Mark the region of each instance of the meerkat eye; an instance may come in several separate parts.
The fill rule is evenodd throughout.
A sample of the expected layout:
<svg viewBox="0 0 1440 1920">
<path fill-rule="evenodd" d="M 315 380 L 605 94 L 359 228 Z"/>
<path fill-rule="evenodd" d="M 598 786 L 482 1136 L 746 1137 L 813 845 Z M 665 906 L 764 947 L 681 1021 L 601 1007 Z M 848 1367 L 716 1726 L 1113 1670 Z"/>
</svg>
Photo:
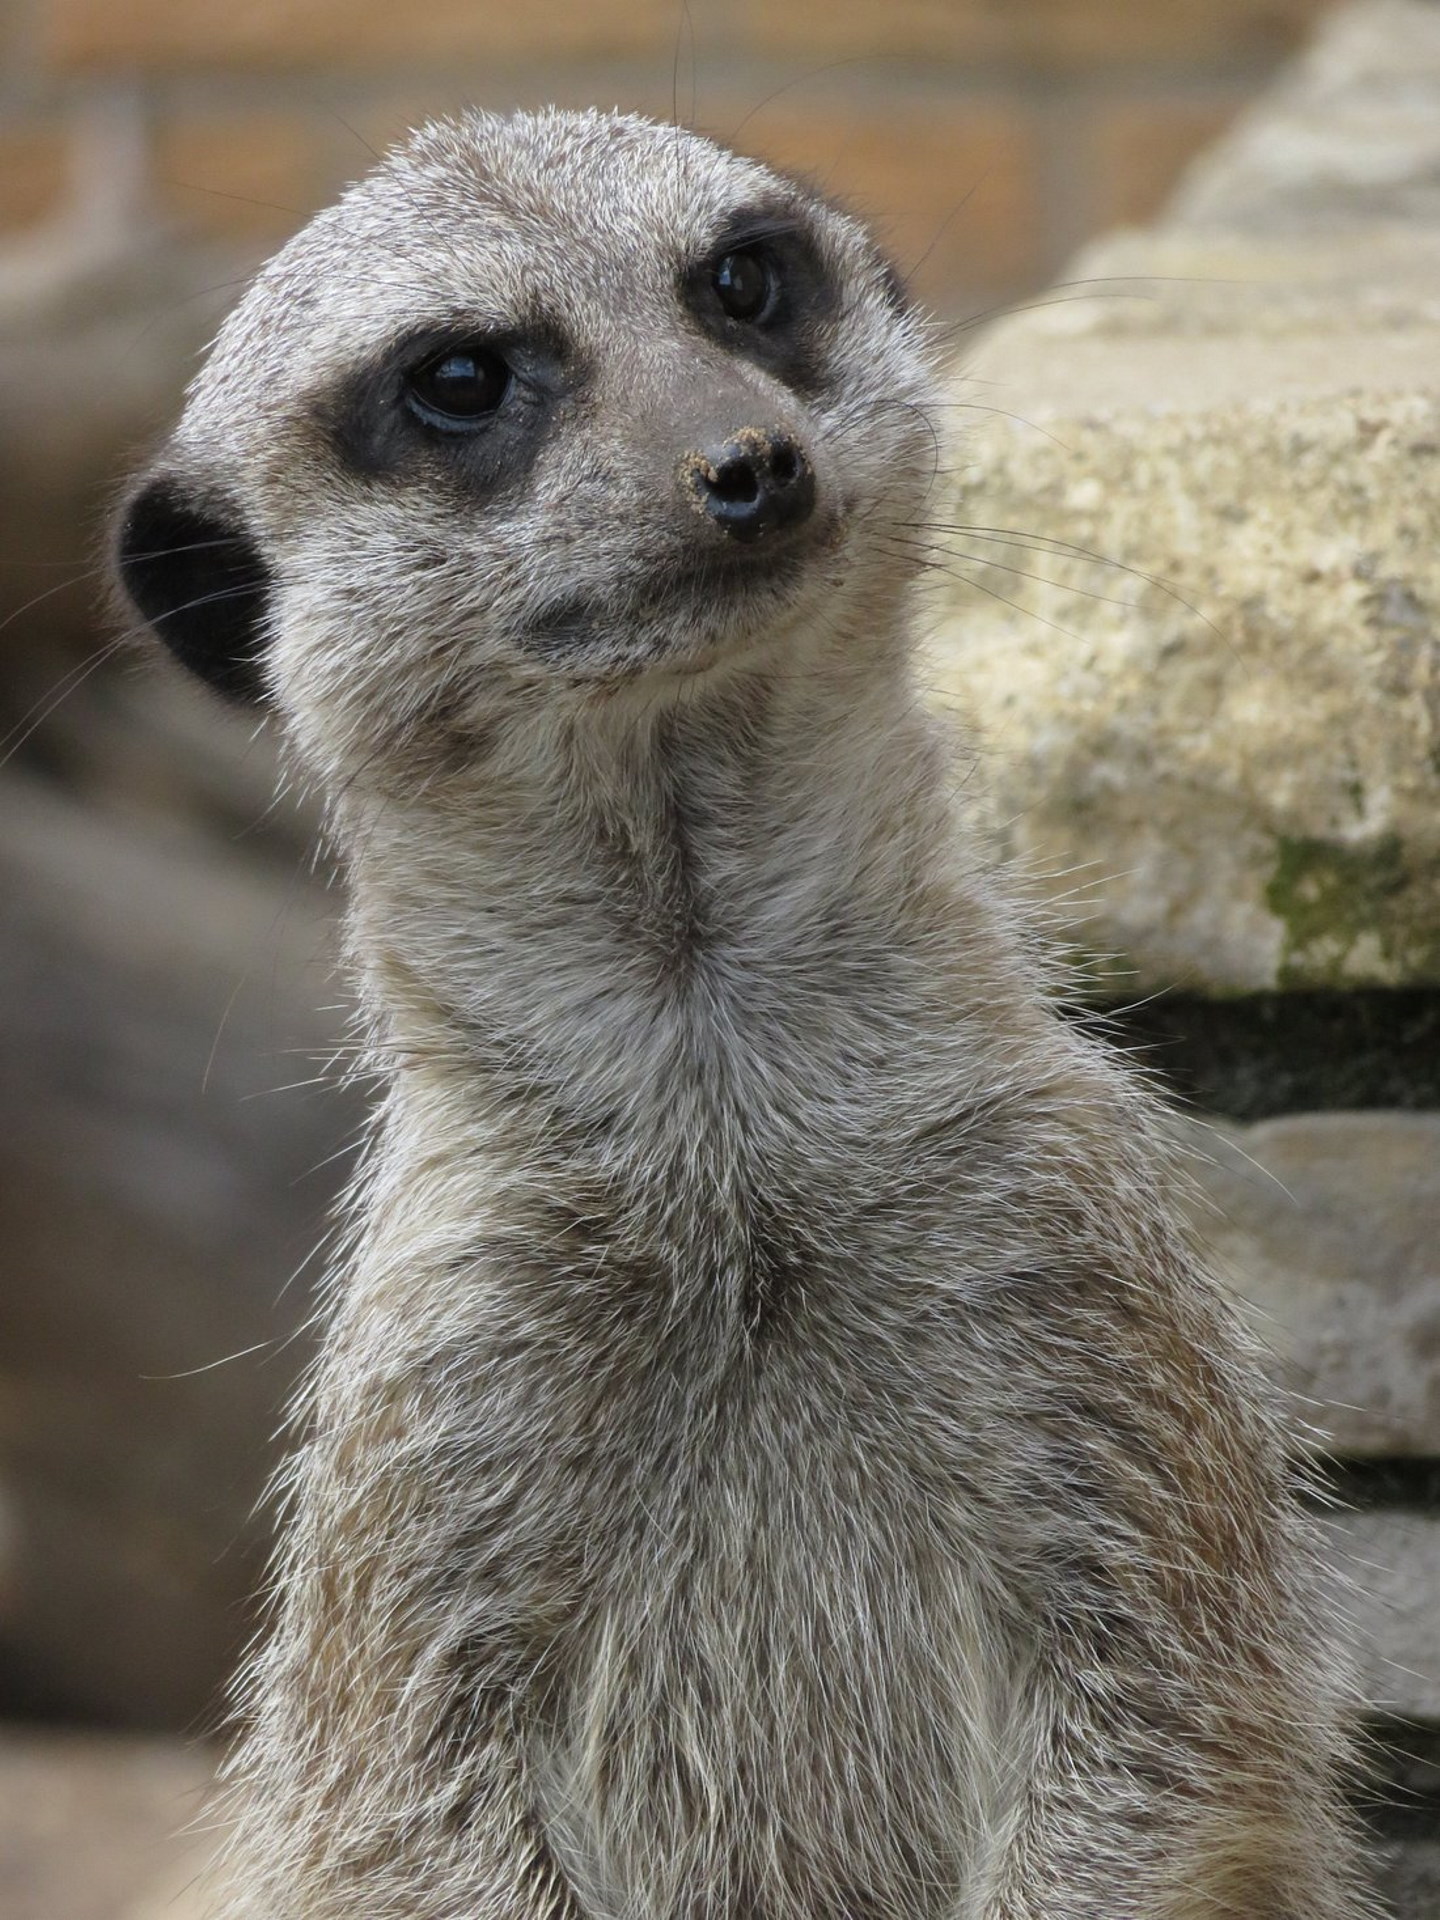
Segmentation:
<svg viewBox="0 0 1440 1920">
<path fill-rule="evenodd" d="M 731 319 L 758 325 L 771 316 L 778 300 L 779 280 L 774 261 L 766 251 L 753 247 L 729 252 L 718 261 L 711 275 L 711 284 L 721 308 Z"/>
<path fill-rule="evenodd" d="M 506 362 L 495 352 L 477 343 L 448 347 L 417 366 L 406 376 L 406 400 L 411 410 L 424 422 L 449 431 L 463 431 L 484 423 L 498 410 L 509 388 L 512 376 Z"/>
</svg>

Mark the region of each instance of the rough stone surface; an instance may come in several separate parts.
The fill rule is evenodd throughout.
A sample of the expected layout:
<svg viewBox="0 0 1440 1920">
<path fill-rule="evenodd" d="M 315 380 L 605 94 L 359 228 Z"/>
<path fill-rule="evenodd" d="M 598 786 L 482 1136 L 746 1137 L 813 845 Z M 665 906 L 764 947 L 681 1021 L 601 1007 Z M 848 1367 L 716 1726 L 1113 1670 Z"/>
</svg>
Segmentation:
<svg viewBox="0 0 1440 1920">
<path fill-rule="evenodd" d="M 1440 1611 L 1435 1602 L 1440 1589 L 1440 1515 L 1424 1512 L 1377 1510 L 1329 1515 L 1323 1522 L 1331 1560 L 1337 1573 L 1341 1604 L 1353 1621 L 1361 1657 L 1361 1683 L 1367 1704 L 1391 1716 L 1433 1724 L 1440 1720 Z"/>
<path fill-rule="evenodd" d="M 1196 1225 L 1218 1269 L 1253 1311 L 1256 1332 L 1281 1360 L 1281 1377 L 1295 1391 L 1298 1416 L 1318 1429 L 1328 1449 L 1346 1456 L 1422 1456 L 1440 1453 L 1440 1114 L 1371 1112 L 1298 1115 L 1245 1126 L 1189 1123 L 1185 1129 L 1197 1188 Z"/>
<path fill-rule="evenodd" d="M 1272 234 L 1179 225 L 1102 244 L 1076 266 L 1078 285 L 996 329 L 955 387 L 959 461 L 930 528 L 947 587 L 927 674 L 937 698 L 960 709 L 979 731 L 999 844 L 1039 876 L 1075 946 L 1113 991 L 1174 984 L 1215 991 L 1440 983 L 1440 238 L 1433 226 L 1405 224 L 1413 196 L 1398 188 L 1389 220 Z M 1419 33 L 1410 86 L 1440 117 L 1440 44 Z M 1403 116 L 1394 136 L 1423 178 L 1429 165 L 1425 115 Z M 1387 0 L 1385 13 L 1437 15 Z"/>
</svg>

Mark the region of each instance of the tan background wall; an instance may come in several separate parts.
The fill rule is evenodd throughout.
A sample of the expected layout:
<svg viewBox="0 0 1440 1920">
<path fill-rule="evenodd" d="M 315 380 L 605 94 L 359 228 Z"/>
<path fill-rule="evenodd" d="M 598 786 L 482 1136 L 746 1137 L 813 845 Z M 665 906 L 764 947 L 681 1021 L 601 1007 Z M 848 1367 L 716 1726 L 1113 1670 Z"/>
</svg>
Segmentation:
<svg viewBox="0 0 1440 1920">
<path fill-rule="evenodd" d="M 616 105 L 683 119 L 809 174 L 874 215 L 924 296 L 958 314 L 1045 283 L 1089 233 L 1154 212 L 1184 164 L 1260 85 L 1323 7 L 1319 0 L 599 0 L 87 0 L 0 0 L 0 232 L 87 215 L 104 219 L 157 215 L 187 230 L 269 248 L 418 117 L 470 101 L 494 108 L 547 101 Z"/>
</svg>

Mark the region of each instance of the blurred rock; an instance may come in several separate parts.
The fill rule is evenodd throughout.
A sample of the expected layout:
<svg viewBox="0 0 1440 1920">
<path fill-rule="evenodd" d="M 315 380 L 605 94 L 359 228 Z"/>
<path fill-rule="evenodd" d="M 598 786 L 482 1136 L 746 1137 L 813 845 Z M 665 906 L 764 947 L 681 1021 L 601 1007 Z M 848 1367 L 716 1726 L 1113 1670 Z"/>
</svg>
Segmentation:
<svg viewBox="0 0 1440 1920">
<path fill-rule="evenodd" d="M 255 261 L 238 251 L 194 248 L 159 226 L 139 226 L 122 215 L 44 229 L 0 244 L 0 616 L 10 620 L 28 605 L 39 617 L 14 619 L 0 689 L 15 683 L 14 649 L 92 646 L 98 590 L 94 536 L 100 513 L 124 473 L 174 413 L 177 386 Z"/>
<path fill-rule="evenodd" d="M 1243 1126 L 1189 1122 L 1183 1127 L 1199 1192 L 1195 1222 L 1217 1268 L 1253 1310 L 1257 1333 L 1283 1362 L 1283 1378 L 1299 1397 L 1299 1413 L 1325 1434 L 1329 1448 L 1345 1456 L 1440 1455 L 1440 1114 L 1371 1112 L 1298 1115 Z"/>
<path fill-rule="evenodd" d="M 290 1281 L 317 1244 L 342 1167 L 334 1158 L 354 1132 L 358 1103 L 320 1084 L 339 1029 L 326 955 L 327 899 L 304 865 L 251 841 L 218 839 L 203 819 L 164 807 L 99 805 L 37 777 L 0 773 L 0 1259 L 0 1487 L 8 1540 L 0 1598 L 0 1695 L 16 1704 L 141 1725 L 188 1726 L 215 1714 L 219 1690 L 248 1631 L 269 1529 L 255 1506 L 273 1458 L 273 1437 L 303 1358 L 310 1275 Z"/>
</svg>

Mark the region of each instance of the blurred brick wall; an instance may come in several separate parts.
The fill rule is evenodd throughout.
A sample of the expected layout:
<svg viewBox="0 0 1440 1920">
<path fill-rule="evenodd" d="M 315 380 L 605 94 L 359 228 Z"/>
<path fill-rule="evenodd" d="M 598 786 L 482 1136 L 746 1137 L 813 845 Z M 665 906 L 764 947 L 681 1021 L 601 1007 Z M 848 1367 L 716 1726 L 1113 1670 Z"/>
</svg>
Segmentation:
<svg viewBox="0 0 1440 1920">
<path fill-rule="evenodd" d="M 0 0 L 0 232 L 75 217 L 162 219 L 260 251 L 276 243 L 416 118 L 462 104 L 602 103 L 683 119 L 810 175 L 874 215 L 924 297 L 957 313 L 1044 283 L 1087 234 L 1153 212 L 1182 168 L 1302 37 L 1321 0 L 518 0 Z"/>
</svg>

